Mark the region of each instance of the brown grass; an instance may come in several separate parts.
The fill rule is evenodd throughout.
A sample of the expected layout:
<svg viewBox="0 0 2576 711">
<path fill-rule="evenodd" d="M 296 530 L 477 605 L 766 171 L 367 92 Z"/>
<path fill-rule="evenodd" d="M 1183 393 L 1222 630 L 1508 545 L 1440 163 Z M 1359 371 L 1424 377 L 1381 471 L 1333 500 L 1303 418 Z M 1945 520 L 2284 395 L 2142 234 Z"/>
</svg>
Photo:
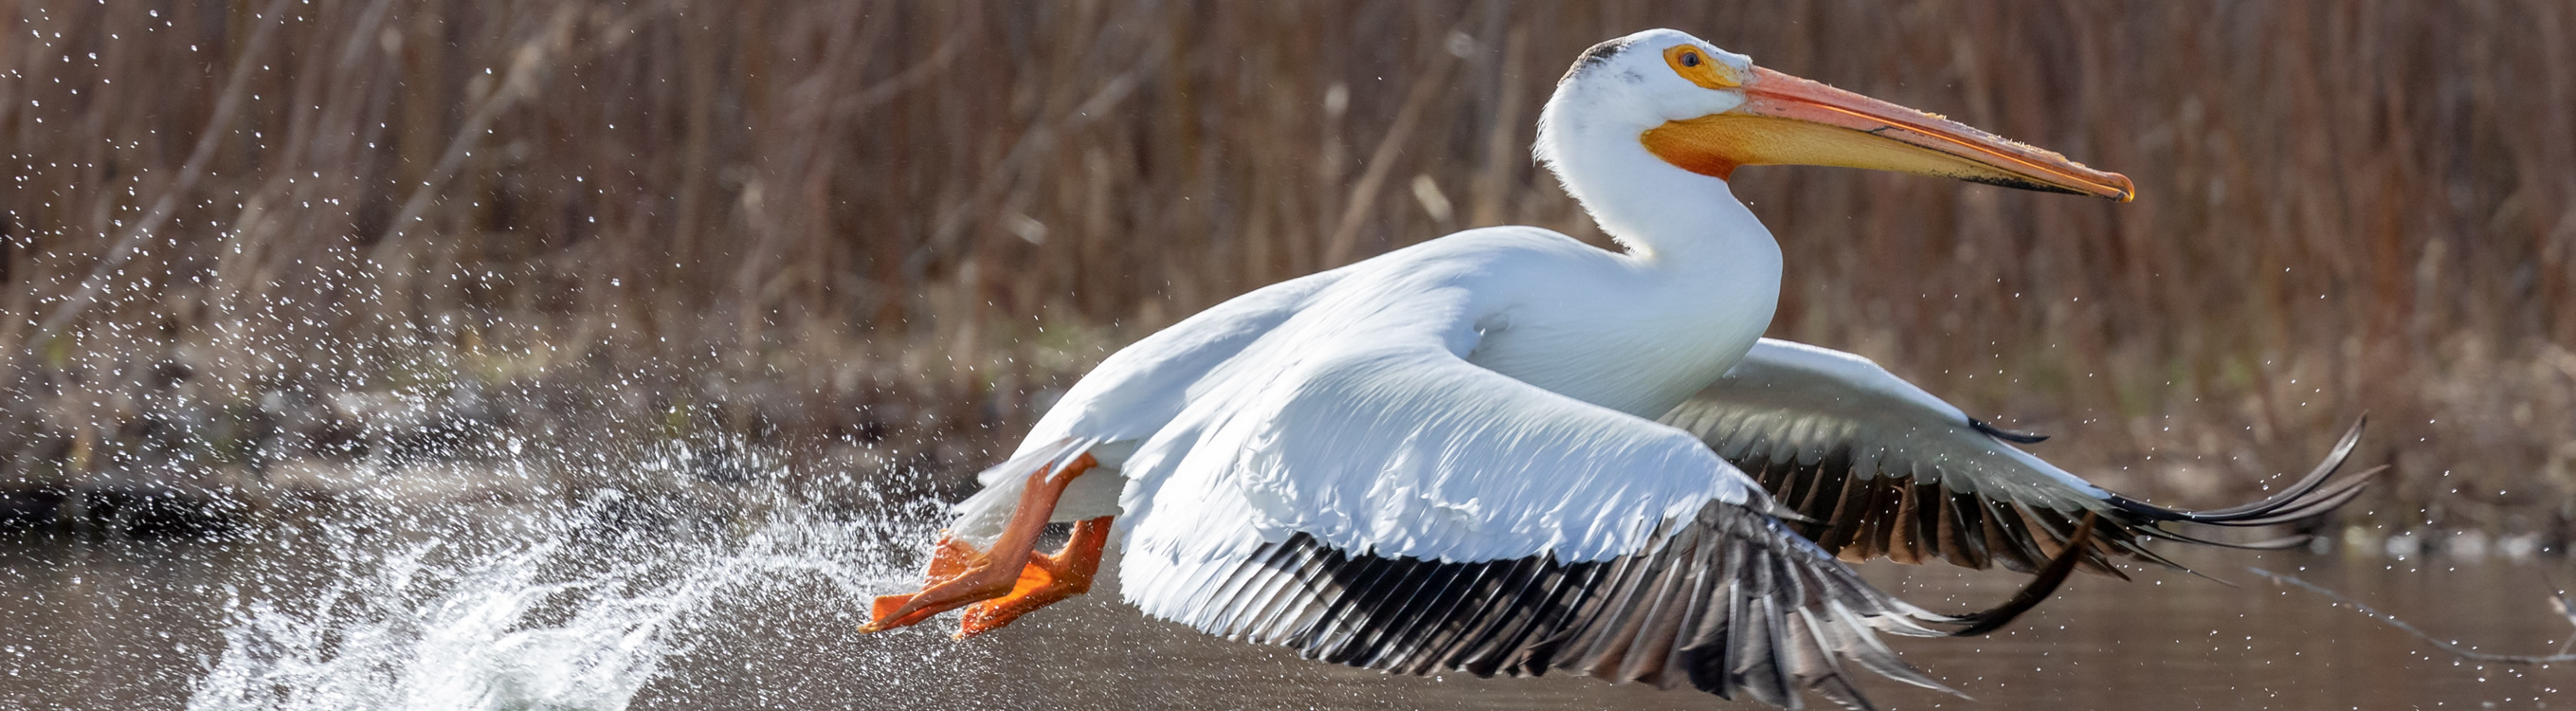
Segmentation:
<svg viewBox="0 0 2576 711">
<path fill-rule="evenodd" d="M 1789 276 L 1775 335 L 1863 352 L 1973 411 L 2068 436 L 2042 448 L 2118 485 L 2197 504 L 2246 493 L 2250 476 L 2304 467 L 2350 416 L 2374 415 L 2362 460 L 2397 464 L 2402 481 L 2374 500 L 2383 522 L 2567 533 L 2576 502 L 2576 39 L 2576 7 L 2561 2 L 1501 4 L 1370 3 L 233 1 L 229 3 L 18 2 L 0 27 L 0 233 L 6 236 L 0 331 L 13 377 L 4 439 L 23 486 L 61 487 L 101 478 L 257 480 L 278 461 L 403 450 L 352 394 L 473 415 L 462 441 L 589 442 L 743 431 L 763 440 L 839 443 L 914 464 L 963 469 L 1109 348 L 1239 292 L 1465 227 L 1527 222 L 1599 240 L 1576 206 L 1526 157 L 1536 109 L 1575 52 L 1600 39 L 1655 25 L 1688 30 L 1775 68 L 1950 116 L 2131 175 L 2143 197 L 2127 205 L 1818 167 L 1749 169 L 1736 182 L 1788 251 Z"/>
</svg>

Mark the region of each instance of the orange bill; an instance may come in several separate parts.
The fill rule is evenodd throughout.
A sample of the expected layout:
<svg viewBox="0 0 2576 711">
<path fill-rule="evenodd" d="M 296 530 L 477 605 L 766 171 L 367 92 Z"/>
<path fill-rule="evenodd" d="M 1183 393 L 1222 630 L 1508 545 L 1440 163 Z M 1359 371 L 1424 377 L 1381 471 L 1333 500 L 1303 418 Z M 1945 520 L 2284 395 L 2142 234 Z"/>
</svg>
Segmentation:
<svg viewBox="0 0 2576 711">
<path fill-rule="evenodd" d="M 2006 139 L 1944 118 L 1764 68 L 1755 68 L 1753 81 L 1744 83 L 1745 103 L 1732 110 L 1697 118 L 1671 121 L 1644 133 L 1640 140 L 1657 156 L 1689 171 L 1726 178 L 1743 165 L 1819 165 L 1887 170 L 1958 179 L 2023 189 L 2103 197 L 2125 202 L 2135 198 L 2134 185 L 2123 175 L 2092 169 L 2056 153 Z"/>
</svg>

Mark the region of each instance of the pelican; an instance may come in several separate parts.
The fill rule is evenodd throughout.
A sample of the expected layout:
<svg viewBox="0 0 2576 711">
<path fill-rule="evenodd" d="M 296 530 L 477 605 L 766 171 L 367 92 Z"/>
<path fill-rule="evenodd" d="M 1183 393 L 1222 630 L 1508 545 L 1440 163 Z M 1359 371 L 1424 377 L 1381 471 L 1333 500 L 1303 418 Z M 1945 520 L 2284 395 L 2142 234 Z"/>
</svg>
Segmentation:
<svg viewBox="0 0 2576 711">
<path fill-rule="evenodd" d="M 934 549 L 921 590 L 876 599 L 868 632 L 910 625 L 963 606 L 962 639 L 1089 589 L 1109 539 L 1123 533 L 1123 597 L 1146 614 L 1237 640 L 1288 646 L 1311 658 L 1393 672 L 1537 675 L 1555 670 L 1800 707 L 1804 691 L 1865 709 L 1852 669 L 1947 690 L 1891 652 L 1877 636 L 1985 632 L 2042 599 L 2075 567 L 2118 576 L 2115 559 L 2179 567 L 2142 544 L 2157 540 L 2209 543 L 2167 525 L 2264 526 L 2316 517 L 2354 498 L 2370 474 L 2329 480 L 2353 447 L 2359 424 L 2310 475 L 2258 503 L 2198 513 L 2157 507 L 2101 489 L 2016 447 L 2039 438 L 1990 426 L 1856 355 L 1763 337 L 1781 290 L 1782 250 L 1728 185 L 1739 165 L 1801 164 L 1890 170 L 2128 202 L 2129 179 L 1944 119 L 1768 69 L 1680 31 L 1655 29 L 1603 42 L 1580 54 L 1543 109 L 1533 153 L 1623 250 L 1603 250 L 1546 229 L 1516 226 L 1468 230 L 1250 292 L 1199 313 L 1111 355 L 1046 412 L 1011 458 L 988 469 Z M 1882 558 L 2039 572 L 2016 598 L 1983 614 L 1936 614 L 1871 588 L 1844 564 Z M 1056 554 L 1033 550 L 1048 522 L 1071 522 L 1071 537 Z"/>
</svg>

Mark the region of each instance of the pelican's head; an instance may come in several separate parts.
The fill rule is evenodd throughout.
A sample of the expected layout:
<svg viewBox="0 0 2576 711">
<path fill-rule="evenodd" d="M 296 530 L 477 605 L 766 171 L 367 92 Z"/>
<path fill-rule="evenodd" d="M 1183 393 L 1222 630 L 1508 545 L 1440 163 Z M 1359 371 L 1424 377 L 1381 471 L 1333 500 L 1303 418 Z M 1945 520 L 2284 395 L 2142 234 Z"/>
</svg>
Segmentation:
<svg viewBox="0 0 2576 711">
<path fill-rule="evenodd" d="M 1953 178 L 2008 187 L 2130 200 L 2135 190 L 2126 177 L 2085 167 L 2053 152 L 2015 142 L 1947 119 L 1757 66 L 1748 57 L 1723 50 L 1684 32 L 1658 28 L 1601 43 L 1584 52 L 1565 76 L 1542 115 L 1536 154 L 1561 174 L 1574 154 L 1608 143 L 1632 141 L 1661 162 L 1695 173 L 1727 179 L 1738 166 L 1799 164 L 1879 169 Z"/>
</svg>

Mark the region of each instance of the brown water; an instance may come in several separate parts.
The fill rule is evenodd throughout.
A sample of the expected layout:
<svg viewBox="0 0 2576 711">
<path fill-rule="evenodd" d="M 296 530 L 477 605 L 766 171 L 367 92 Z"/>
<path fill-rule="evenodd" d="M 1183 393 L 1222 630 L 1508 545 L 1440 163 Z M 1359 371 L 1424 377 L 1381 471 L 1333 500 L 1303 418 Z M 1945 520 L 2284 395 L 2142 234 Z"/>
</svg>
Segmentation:
<svg viewBox="0 0 2576 711">
<path fill-rule="evenodd" d="M 443 522 L 375 521 L 315 524 L 223 541 L 137 541 L 20 533 L 0 545 L 0 708 L 947 708 L 1733 708 L 1702 694 L 1566 678 L 1396 677 L 1300 660 L 1285 651 L 1219 641 L 1175 625 L 1144 619 L 1117 601 L 1114 585 L 969 642 L 947 640 L 948 620 L 874 637 L 851 632 L 868 596 L 907 584 L 918 516 L 857 518 L 790 511 L 728 517 L 481 514 Z M 2346 608 L 2243 572 L 2246 564 L 2293 572 L 2449 637 L 2499 652 L 2549 653 L 2571 630 L 2545 606 L 2545 574 L 2568 578 L 2566 562 L 2189 551 L 2182 559 L 2241 588 L 2174 573 L 2144 572 L 2132 583 L 2085 576 L 2011 630 L 1983 639 L 1895 640 L 1908 659 L 1972 697 L 1973 701 L 1873 679 L 1872 697 L 1892 708 L 2012 709 L 2347 709 L 2576 708 L 2576 669 L 2465 664 Z M 2011 591 L 2017 576 L 1873 564 L 1867 576 L 1934 610 L 1983 607 Z"/>
</svg>

